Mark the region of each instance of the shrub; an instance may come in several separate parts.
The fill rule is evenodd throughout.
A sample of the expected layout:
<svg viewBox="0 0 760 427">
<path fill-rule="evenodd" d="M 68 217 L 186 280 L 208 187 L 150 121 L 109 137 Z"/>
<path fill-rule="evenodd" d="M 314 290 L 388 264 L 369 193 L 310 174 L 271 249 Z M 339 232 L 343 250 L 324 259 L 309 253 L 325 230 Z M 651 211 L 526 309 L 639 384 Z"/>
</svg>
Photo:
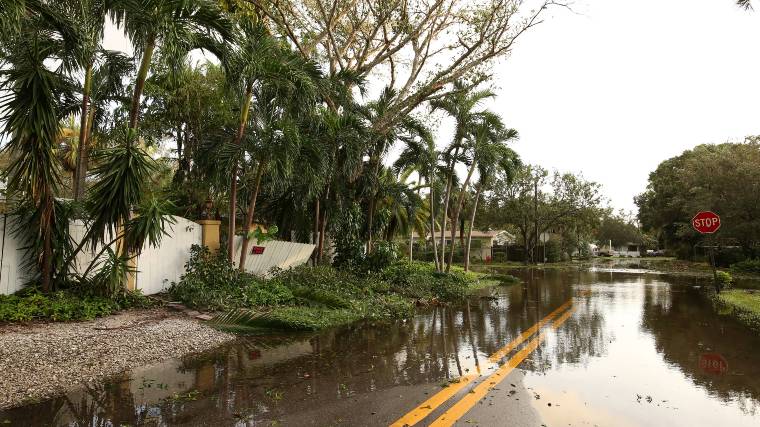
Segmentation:
<svg viewBox="0 0 760 427">
<path fill-rule="evenodd" d="M 442 273 L 436 272 L 434 266 L 426 263 L 412 262 L 400 262 L 388 267 L 382 271 L 381 275 L 388 283 L 391 290 L 401 295 L 413 298 L 452 300 L 458 299 L 465 296 L 469 287 L 474 282 L 474 277 L 463 272 L 455 270 L 450 273 Z"/>
<path fill-rule="evenodd" d="M 740 248 L 723 248 L 715 252 L 715 262 L 716 266 L 721 267 L 728 267 L 731 265 L 744 261 L 746 257 L 743 252 Z"/>
<path fill-rule="evenodd" d="M 250 282 L 253 284 L 246 287 L 244 292 L 245 298 L 244 306 L 275 306 L 289 303 L 295 298 L 293 292 L 287 287 L 278 281 L 274 280 L 259 282 Z"/>
<path fill-rule="evenodd" d="M 147 298 L 138 293 L 125 291 L 116 298 L 108 298 L 91 295 L 79 295 L 65 291 L 60 291 L 49 294 L 43 294 L 36 291 L 32 291 L 18 295 L 0 295 L 0 322 L 19 322 L 37 320 L 68 321 L 77 320 L 88 320 L 107 315 L 124 308 L 143 307 L 153 305 Z"/>
<path fill-rule="evenodd" d="M 397 245 L 393 242 L 383 241 L 375 243 L 372 253 L 366 257 L 365 264 L 365 268 L 369 271 L 378 271 L 387 267 L 397 261 L 399 252 Z"/>
<path fill-rule="evenodd" d="M 205 247 L 192 245 L 189 261 L 185 264 L 186 272 L 177 283 L 173 282 L 168 291 L 172 298 L 178 300 L 191 307 L 219 310 L 245 306 L 250 301 L 255 301 L 260 298 L 264 300 L 278 298 L 267 294 L 267 290 L 263 290 L 259 293 L 250 291 L 248 287 L 253 284 L 261 284 L 262 281 L 251 274 L 237 269 L 229 261 L 224 251 L 213 254 Z M 276 294 L 280 292 L 272 290 Z"/>
<path fill-rule="evenodd" d="M 550 240 L 545 243 L 546 258 L 546 262 L 553 263 L 562 261 L 562 250 L 560 242 L 556 240 Z"/>
<path fill-rule="evenodd" d="M 361 236 L 364 223 L 363 212 L 358 204 L 354 204 L 341 210 L 333 223 L 333 232 L 336 254 L 333 260 L 333 264 L 337 267 L 342 268 L 350 268 L 360 266 L 364 261 L 364 244 Z"/>
<path fill-rule="evenodd" d="M 716 275 L 717 279 L 720 289 L 729 289 L 733 283 L 733 279 L 730 273 L 722 271 L 717 271 Z"/>
<path fill-rule="evenodd" d="M 750 260 L 746 260 L 734 263 L 731 267 L 731 271 L 738 273 L 749 273 L 760 274 L 760 259 L 752 259 Z"/>
</svg>

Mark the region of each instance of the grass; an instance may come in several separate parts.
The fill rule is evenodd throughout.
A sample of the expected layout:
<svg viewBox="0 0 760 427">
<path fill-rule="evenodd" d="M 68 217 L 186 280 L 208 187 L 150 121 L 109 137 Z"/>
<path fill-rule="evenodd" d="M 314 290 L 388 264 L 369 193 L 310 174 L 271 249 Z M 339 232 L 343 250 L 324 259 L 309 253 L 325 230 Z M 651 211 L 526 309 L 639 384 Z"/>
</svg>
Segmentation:
<svg viewBox="0 0 760 427">
<path fill-rule="evenodd" d="M 741 289 L 730 289 L 722 292 L 715 297 L 721 313 L 731 315 L 743 323 L 757 332 L 760 332 L 760 291 Z"/>
</svg>

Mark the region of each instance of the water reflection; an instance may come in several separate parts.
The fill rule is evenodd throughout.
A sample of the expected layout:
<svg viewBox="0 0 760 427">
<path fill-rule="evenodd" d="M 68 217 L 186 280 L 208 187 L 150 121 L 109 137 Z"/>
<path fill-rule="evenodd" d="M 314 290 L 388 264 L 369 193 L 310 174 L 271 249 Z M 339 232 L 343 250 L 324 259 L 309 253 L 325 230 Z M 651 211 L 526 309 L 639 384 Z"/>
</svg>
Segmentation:
<svg viewBox="0 0 760 427">
<path fill-rule="evenodd" d="M 669 289 L 662 287 L 648 287 L 645 296 L 642 328 L 654 336 L 656 349 L 669 364 L 676 366 L 696 385 L 703 388 L 713 396 L 725 402 L 736 402 L 746 413 L 757 414 L 760 397 L 760 367 L 758 353 L 760 338 L 748 333 L 745 327 L 732 319 L 721 316 L 713 309 L 712 302 L 706 299 L 695 289 L 689 286 L 678 289 Z M 709 358 L 716 354 L 725 360 L 727 370 L 708 371 L 701 365 L 703 356 Z"/>
<path fill-rule="evenodd" d="M 398 396 L 422 395 L 421 385 L 436 385 L 473 372 L 486 373 L 493 368 L 487 357 L 572 297 L 577 312 L 519 367 L 528 372 L 527 383 L 544 388 L 547 394 L 576 387 L 576 378 L 562 375 L 580 371 L 595 388 L 588 393 L 604 394 L 605 383 L 627 362 L 635 372 L 636 361 L 620 360 L 621 347 L 633 354 L 648 349 L 660 356 L 665 370 L 681 372 L 696 387 L 708 391 L 708 398 L 733 403 L 745 414 L 754 415 L 760 395 L 760 357 L 751 351 L 760 347 L 760 340 L 741 326 L 716 314 L 709 302 L 687 283 L 665 282 L 656 277 L 605 272 L 530 270 L 519 272 L 526 284 L 487 290 L 461 306 L 429 308 L 413 319 L 389 324 L 359 324 L 315 334 L 244 338 L 206 354 L 140 369 L 113 381 L 85 387 L 65 396 L 0 413 L 0 423 L 8 419 L 12 425 L 72 425 L 79 426 L 138 425 L 257 425 L 278 422 L 284 425 L 381 425 L 379 414 L 392 418 L 409 409 L 409 403 Z M 702 353 L 723 354 L 729 367 L 725 375 L 710 374 L 699 368 Z M 630 407 L 607 406 L 608 413 L 630 415 Z M 576 398 L 588 401 L 580 390 Z"/>
</svg>

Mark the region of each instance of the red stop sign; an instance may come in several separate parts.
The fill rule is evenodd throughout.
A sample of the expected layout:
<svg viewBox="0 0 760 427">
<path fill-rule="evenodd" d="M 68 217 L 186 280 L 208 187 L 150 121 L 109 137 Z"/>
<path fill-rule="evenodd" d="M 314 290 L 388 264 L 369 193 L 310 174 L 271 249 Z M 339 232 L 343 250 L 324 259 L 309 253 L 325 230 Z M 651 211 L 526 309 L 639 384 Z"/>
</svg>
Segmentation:
<svg viewBox="0 0 760 427">
<path fill-rule="evenodd" d="M 709 211 L 703 211 L 696 214 L 692 220 L 692 225 L 695 230 L 703 234 L 711 234 L 716 232 L 720 228 L 721 224 L 719 216 L 713 212 Z"/>
<path fill-rule="evenodd" d="M 707 353 L 701 355 L 699 363 L 702 370 L 707 373 L 716 374 L 725 374 L 728 369 L 726 359 L 722 355 L 715 353 Z"/>
</svg>

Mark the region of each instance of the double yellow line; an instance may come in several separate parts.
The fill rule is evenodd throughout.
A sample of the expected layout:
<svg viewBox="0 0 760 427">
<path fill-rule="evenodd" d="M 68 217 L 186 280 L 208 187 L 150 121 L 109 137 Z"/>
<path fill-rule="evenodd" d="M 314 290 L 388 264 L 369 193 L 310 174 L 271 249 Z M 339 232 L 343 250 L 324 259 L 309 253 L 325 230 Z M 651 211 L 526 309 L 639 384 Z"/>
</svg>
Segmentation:
<svg viewBox="0 0 760 427">
<path fill-rule="evenodd" d="M 546 336 L 546 331 L 540 333 L 529 342 L 502 366 L 483 380 L 429 425 L 439 427 L 450 426 L 463 416 L 481 399 L 486 396 L 488 392 L 498 385 L 506 376 L 536 349 Z M 413 426 L 425 418 L 436 409 L 477 378 L 475 374 L 460 377 L 459 382 L 451 384 L 393 423 L 391 427 Z M 566 321 L 575 310 L 572 306 L 572 299 L 563 304 L 540 321 L 524 331 L 517 337 L 489 357 L 490 362 L 497 363 L 530 337 L 540 331 L 541 328 L 569 307 L 571 308 L 552 322 L 551 328 L 556 329 Z"/>
</svg>

